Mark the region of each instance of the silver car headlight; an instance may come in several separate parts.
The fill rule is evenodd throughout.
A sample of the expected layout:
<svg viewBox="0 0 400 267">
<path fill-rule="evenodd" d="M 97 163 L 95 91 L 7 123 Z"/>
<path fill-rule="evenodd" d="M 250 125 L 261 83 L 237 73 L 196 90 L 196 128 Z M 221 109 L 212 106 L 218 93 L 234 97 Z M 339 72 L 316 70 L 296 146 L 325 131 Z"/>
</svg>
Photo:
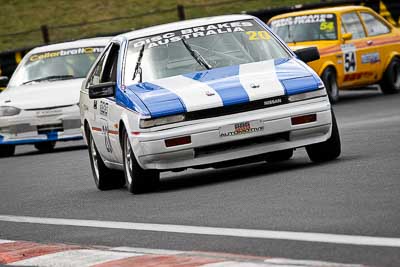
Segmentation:
<svg viewBox="0 0 400 267">
<path fill-rule="evenodd" d="M 185 120 L 185 115 L 181 114 L 179 115 L 175 115 L 157 118 L 155 119 L 141 119 L 140 122 L 140 128 L 148 128 L 158 126 L 175 123 L 180 122 Z"/>
<path fill-rule="evenodd" d="M 319 87 L 318 90 L 292 95 L 291 94 L 288 98 L 289 102 L 293 102 L 300 101 L 313 98 L 322 97 L 327 95 L 325 87 Z"/>
<path fill-rule="evenodd" d="M 0 117 L 3 116 L 13 116 L 19 114 L 21 111 L 21 109 L 15 107 L 9 106 L 0 106 Z"/>
</svg>

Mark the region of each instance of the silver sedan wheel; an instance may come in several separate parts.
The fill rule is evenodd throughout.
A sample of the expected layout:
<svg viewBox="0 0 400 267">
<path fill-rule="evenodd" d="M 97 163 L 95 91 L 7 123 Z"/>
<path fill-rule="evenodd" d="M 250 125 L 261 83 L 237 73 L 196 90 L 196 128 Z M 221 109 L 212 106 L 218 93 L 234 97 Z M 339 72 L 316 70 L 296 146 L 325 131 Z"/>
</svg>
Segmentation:
<svg viewBox="0 0 400 267">
<path fill-rule="evenodd" d="M 91 156 L 93 161 L 93 165 L 95 172 L 95 177 L 98 182 L 99 179 L 99 174 L 98 159 L 98 155 L 93 138 L 93 136 L 90 140 Z"/>
<path fill-rule="evenodd" d="M 128 137 L 126 137 L 125 144 L 125 158 L 124 156 L 125 164 L 125 170 L 127 181 L 131 185 L 133 180 L 132 175 L 133 164 L 132 157 L 131 148 Z"/>
</svg>

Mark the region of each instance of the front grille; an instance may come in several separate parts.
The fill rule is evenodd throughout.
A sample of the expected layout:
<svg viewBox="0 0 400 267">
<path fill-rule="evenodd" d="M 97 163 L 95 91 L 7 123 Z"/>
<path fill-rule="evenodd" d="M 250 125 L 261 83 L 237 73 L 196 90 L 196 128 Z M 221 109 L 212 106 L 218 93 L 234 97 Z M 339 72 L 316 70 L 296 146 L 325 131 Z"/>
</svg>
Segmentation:
<svg viewBox="0 0 400 267">
<path fill-rule="evenodd" d="M 274 134 L 270 135 L 251 138 L 228 142 L 220 144 L 213 145 L 196 148 L 194 149 L 195 153 L 195 157 L 200 157 L 204 155 L 207 155 L 225 151 L 235 149 L 246 147 L 257 144 L 262 144 L 270 142 L 279 141 L 286 140 L 284 141 L 289 141 L 289 132 L 284 132 L 282 133 Z"/>
<path fill-rule="evenodd" d="M 280 97 L 275 97 L 258 100 L 250 102 L 233 105 L 213 108 L 204 110 L 200 110 L 186 113 L 186 120 L 194 120 L 229 115 L 244 112 L 275 106 L 288 103 L 288 96 L 278 96 Z"/>
<path fill-rule="evenodd" d="M 53 124 L 43 125 L 37 126 L 38 135 L 39 134 L 45 134 L 53 132 L 62 132 L 64 129 L 62 124 L 60 123 L 58 124 Z"/>
</svg>

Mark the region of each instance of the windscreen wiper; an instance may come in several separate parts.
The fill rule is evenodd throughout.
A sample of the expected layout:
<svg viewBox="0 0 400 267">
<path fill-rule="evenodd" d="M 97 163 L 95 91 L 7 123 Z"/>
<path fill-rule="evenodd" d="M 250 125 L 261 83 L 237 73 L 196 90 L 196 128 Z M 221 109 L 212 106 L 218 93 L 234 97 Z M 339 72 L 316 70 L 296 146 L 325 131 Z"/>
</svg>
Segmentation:
<svg viewBox="0 0 400 267">
<path fill-rule="evenodd" d="M 36 79 L 35 79 L 28 81 L 27 81 L 22 84 L 27 84 L 33 82 L 38 82 L 48 80 L 63 80 L 76 78 L 75 76 L 71 75 L 52 75 L 50 76 L 43 77 Z"/>
<path fill-rule="evenodd" d="M 185 39 L 181 38 L 183 39 L 181 39 L 185 47 L 189 52 L 190 54 L 199 64 L 207 69 L 211 69 L 212 67 L 204 58 L 199 52 L 195 50 L 187 43 Z"/>
<path fill-rule="evenodd" d="M 139 73 L 140 77 L 140 81 L 138 82 L 142 82 L 142 75 L 141 62 L 144 52 L 145 45 L 143 45 L 140 50 L 139 53 L 139 54 L 135 68 L 134 73 L 132 79 L 133 80 L 135 80 L 136 77 Z"/>
</svg>

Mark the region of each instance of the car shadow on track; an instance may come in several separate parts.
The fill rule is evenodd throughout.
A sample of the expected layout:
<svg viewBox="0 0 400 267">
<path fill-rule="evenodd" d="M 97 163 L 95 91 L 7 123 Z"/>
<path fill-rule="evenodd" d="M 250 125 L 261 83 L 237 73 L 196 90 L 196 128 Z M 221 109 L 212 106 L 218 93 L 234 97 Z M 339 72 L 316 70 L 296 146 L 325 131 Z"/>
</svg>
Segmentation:
<svg viewBox="0 0 400 267">
<path fill-rule="evenodd" d="M 208 169 L 192 173 L 187 171 L 181 174 L 177 173 L 173 173 L 167 177 L 162 179 L 159 188 L 153 193 L 160 193 L 174 191 L 184 190 L 188 188 L 193 188 L 228 182 L 233 182 L 237 180 L 248 179 L 256 179 L 266 175 L 283 174 L 298 170 L 305 169 L 319 168 L 323 165 L 334 164 L 340 164 L 341 161 L 346 160 L 352 160 L 352 158 L 340 158 L 330 162 L 316 164 L 303 157 L 304 158 L 296 158 L 285 162 L 277 163 L 256 163 L 220 169 Z"/>
<path fill-rule="evenodd" d="M 17 152 L 13 157 L 19 157 L 35 155 L 48 154 L 60 153 L 78 150 L 88 149 L 86 145 L 74 145 L 72 146 L 65 146 L 57 148 L 58 147 L 54 148 L 54 150 L 50 152 L 42 152 L 34 149 L 34 147 L 32 151 L 24 151 L 20 153 Z"/>
</svg>

